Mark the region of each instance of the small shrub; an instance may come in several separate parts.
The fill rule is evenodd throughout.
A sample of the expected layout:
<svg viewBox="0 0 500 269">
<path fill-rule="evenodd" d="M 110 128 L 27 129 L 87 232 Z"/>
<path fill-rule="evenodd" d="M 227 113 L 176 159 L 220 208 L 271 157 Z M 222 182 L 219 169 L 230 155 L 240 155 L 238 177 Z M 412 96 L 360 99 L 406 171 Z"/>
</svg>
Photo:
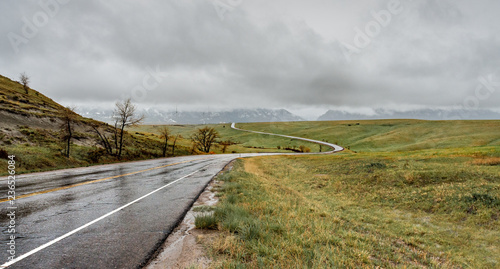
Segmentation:
<svg viewBox="0 0 500 269">
<path fill-rule="evenodd" d="M 235 204 L 237 201 L 237 197 L 235 195 L 231 194 L 227 196 L 226 201 L 231 204 Z"/>
<path fill-rule="evenodd" d="M 261 237 L 261 228 L 257 223 L 253 222 L 252 222 L 241 226 L 238 230 L 239 235 L 245 240 L 250 240 L 257 239 Z"/>
<path fill-rule="evenodd" d="M 365 166 L 368 168 L 370 168 L 385 169 L 387 167 L 386 164 L 380 163 L 376 162 L 378 163 L 371 163 Z"/>
<path fill-rule="evenodd" d="M 100 148 L 101 149 L 97 149 L 89 151 L 87 155 L 88 160 L 93 163 L 98 163 L 102 156 L 106 154 L 106 152 L 104 149 Z"/>
<path fill-rule="evenodd" d="M 312 152 L 310 151 L 312 150 L 308 147 L 301 145 L 299 148 L 300 151 L 304 153 Z"/>
<path fill-rule="evenodd" d="M 490 208 L 500 207 L 500 200 L 487 194 L 481 194 L 475 193 L 470 196 L 465 197 L 464 200 L 468 203 L 472 204 L 474 203 L 478 203 Z"/>
<path fill-rule="evenodd" d="M 204 214 L 195 217 L 195 227 L 199 229 L 217 229 L 217 221 L 216 217 L 212 214 Z"/>
<path fill-rule="evenodd" d="M 3 149 L 0 149 L 0 159 L 8 159 L 8 157 L 9 155 L 7 151 Z"/>
</svg>

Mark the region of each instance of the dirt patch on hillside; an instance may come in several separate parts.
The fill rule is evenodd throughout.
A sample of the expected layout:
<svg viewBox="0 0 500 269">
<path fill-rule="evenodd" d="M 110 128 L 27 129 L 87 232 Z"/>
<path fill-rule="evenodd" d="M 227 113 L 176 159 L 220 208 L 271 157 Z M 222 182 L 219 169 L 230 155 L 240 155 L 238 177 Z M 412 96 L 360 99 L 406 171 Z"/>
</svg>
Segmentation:
<svg viewBox="0 0 500 269">
<path fill-rule="evenodd" d="M 50 140 L 55 141 L 60 141 L 59 133 L 63 122 L 61 119 L 53 117 L 47 117 L 25 116 L 18 114 L 0 110 L 0 117 L 2 120 L 0 123 L 0 145 L 5 144 L 4 141 L 10 140 L 12 144 L 32 143 L 30 137 L 22 133 L 20 129 L 27 128 L 36 131 Z M 94 147 L 95 146 L 99 147 L 99 142 L 95 136 L 91 127 L 81 122 L 77 122 L 72 125 L 74 136 L 72 142 L 74 144 L 80 146 Z M 111 132 L 104 132 L 109 136 Z"/>
<path fill-rule="evenodd" d="M 0 129 L 10 128 L 14 128 L 19 125 L 29 126 L 32 128 L 36 128 L 56 130 L 58 129 L 62 122 L 60 119 L 49 117 L 42 118 L 31 116 L 26 116 L 5 111 L 0 110 L 0 117 L 2 120 L 0 123 Z"/>
</svg>

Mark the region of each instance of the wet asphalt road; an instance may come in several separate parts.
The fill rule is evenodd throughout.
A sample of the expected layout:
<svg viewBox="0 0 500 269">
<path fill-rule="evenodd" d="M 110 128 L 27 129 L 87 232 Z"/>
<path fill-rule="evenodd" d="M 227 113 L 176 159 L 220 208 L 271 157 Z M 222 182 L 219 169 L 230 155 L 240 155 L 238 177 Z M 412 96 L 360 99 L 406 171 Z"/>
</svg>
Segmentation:
<svg viewBox="0 0 500 269">
<path fill-rule="evenodd" d="M 0 240 L 0 267 L 18 268 L 141 268 L 150 260 L 169 234 L 179 222 L 201 192 L 214 176 L 235 158 L 268 155 L 274 154 L 228 154 L 224 155 L 196 156 L 177 157 L 63 170 L 22 175 L 16 177 L 16 200 L 13 209 L 7 200 L 8 185 L 6 177 L 0 178 L 0 209 L 2 236 Z M 15 235 L 15 263 L 9 263 L 9 250 L 12 246 L 10 237 Z M 15 210 L 15 233 L 8 232 L 12 223 L 9 214 Z M 344 150 L 339 146 L 319 141 L 308 140 L 332 147 L 332 152 Z"/>
<path fill-rule="evenodd" d="M 33 196 L 21 198 L 15 201 L 15 249 L 17 257 L 36 249 L 121 207 L 128 206 L 64 238 L 13 264 L 8 268 L 137 268 L 145 264 L 171 231 L 209 181 L 230 161 L 240 155 L 214 155 L 210 156 L 191 156 L 81 168 L 17 176 L 16 183 L 16 195 L 39 193 Z M 8 202 L 2 202 L 0 207 L 2 234 L 0 258 L 3 264 L 8 261 L 9 232 Z M 0 188 L 0 196 L 3 200 L 7 194 L 7 185 L 4 178 Z M 139 201 L 128 204 L 155 190 L 158 190 Z M 68 189 L 57 189 L 65 185 Z"/>
</svg>

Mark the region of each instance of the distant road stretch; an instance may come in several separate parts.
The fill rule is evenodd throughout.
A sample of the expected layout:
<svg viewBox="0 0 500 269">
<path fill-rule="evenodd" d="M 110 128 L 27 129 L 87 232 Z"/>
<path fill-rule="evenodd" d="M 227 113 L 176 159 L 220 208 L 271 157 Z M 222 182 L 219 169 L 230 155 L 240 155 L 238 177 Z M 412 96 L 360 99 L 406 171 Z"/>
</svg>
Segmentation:
<svg viewBox="0 0 500 269">
<path fill-rule="evenodd" d="M 292 136 L 277 134 L 263 132 L 255 131 L 240 129 L 235 126 L 236 123 L 232 123 L 231 128 L 235 129 L 236 130 L 248 132 L 253 133 L 277 136 L 294 139 L 310 142 L 318 144 L 324 145 L 331 148 L 331 150 L 327 152 L 323 152 L 322 154 L 329 154 L 341 151 L 345 150 L 344 149 L 344 148 L 335 144 L 329 143 L 327 142 L 310 139 Z M 317 153 L 310 153 L 313 154 L 319 154 Z"/>
<path fill-rule="evenodd" d="M 168 235 L 182 218 L 211 179 L 226 165 L 235 158 L 270 155 L 277 155 L 272 153 L 265 154 L 232 154 L 189 156 L 96 166 L 22 175 L 17 176 L 15 188 L 17 198 L 12 206 L 7 200 L 8 186 L 6 177 L 0 179 L 0 208 L 2 232 L 0 259 L 1 268 L 141 268 L 153 257 Z M 328 153 L 336 152 L 344 149 L 336 145 L 324 142 L 290 136 L 280 135 L 284 137 L 319 143 L 332 148 Z M 232 128 L 239 130 L 233 122 Z"/>
</svg>

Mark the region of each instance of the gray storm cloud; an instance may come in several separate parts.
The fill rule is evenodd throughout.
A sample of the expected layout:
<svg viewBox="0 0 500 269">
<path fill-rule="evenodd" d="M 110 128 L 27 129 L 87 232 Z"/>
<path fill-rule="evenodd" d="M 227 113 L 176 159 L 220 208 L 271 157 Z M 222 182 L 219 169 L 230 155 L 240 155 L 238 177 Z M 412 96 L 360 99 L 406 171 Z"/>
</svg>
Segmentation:
<svg viewBox="0 0 500 269">
<path fill-rule="evenodd" d="M 0 74 L 16 79 L 24 70 L 32 77 L 32 86 L 58 101 L 86 103 L 111 102 L 132 94 L 139 103 L 148 104 L 236 107 L 331 107 L 335 106 L 378 107 L 393 104 L 443 107 L 460 105 L 474 93 L 484 79 L 491 75 L 491 86 L 499 82 L 500 44 L 498 12 L 500 5 L 498 1 L 380 1 L 358 1 L 349 4 L 344 1 L 333 1 L 329 4 L 319 1 L 236 1 L 221 16 L 211 1 L 151 0 L 145 1 L 119 0 L 103 1 L 54 0 L 30 1 L 7 0 L 0 2 Z M 477 108 L 495 108 L 500 101 L 500 88 L 477 102 Z M 155 80 L 151 75 L 151 69 L 158 73 Z"/>
</svg>

